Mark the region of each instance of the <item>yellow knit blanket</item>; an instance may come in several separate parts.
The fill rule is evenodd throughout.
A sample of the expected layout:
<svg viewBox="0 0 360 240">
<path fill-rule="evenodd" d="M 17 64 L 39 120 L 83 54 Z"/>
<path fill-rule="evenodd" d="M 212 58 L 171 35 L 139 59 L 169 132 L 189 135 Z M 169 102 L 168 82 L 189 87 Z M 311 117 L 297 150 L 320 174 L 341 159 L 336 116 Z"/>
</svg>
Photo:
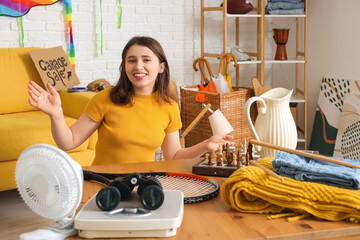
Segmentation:
<svg viewBox="0 0 360 240">
<path fill-rule="evenodd" d="M 228 206 L 241 212 L 254 213 L 263 213 L 304 212 L 308 213 L 318 218 L 333 221 L 345 220 L 355 223 L 360 223 L 360 190 L 353 190 L 309 182 L 302 182 L 292 179 L 284 177 L 284 181 L 268 176 L 262 169 L 252 166 L 247 166 L 236 171 L 226 180 L 221 189 L 221 197 Z M 256 161 L 260 164 L 273 171 L 272 163 L 272 158 L 266 158 Z"/>
</svg>

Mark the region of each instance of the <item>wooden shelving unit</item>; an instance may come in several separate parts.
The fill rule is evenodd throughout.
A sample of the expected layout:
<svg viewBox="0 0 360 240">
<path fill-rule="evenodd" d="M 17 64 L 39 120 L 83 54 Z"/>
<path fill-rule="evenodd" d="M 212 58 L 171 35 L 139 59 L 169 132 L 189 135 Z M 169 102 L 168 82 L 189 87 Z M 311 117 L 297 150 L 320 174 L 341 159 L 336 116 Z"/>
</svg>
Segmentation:
<svg viewBox="0 0 360 240">
<path fill-rule="evenodd" d="M 205 1 L 210 2 L 212 0 L 201 0 L 201 57 L 214 58 L 220 58 L 221 55 L 227 51 L 228 41 L 228 19 L 232 19 L 235 18 L 235 44 L 239 46 L 240 40 L 239 32 L 241 19 L 246 18 L 256 18 L 257 30 L 256 52 L 245 52 L 251 57 L 256 59 L 252 61 L 237 62 L 240 64 L 236 67 L 236 85 L 239 85 L 239 80 L 240 76 L 239 65 L 246 64 L 256 64 L 256 75 L 263 86 L 266 81 L 265 76 L 265 64 L 295 64 L 295 69 L 294 78 L 295 84 L 294 95 L 291 101 L 292 106 L 296 106 L 296 121 L 299 134 L 299 142 L 303 142 L 305 150 L 307 147 L 307 105 L 306 101 L 307 97 L 307 16 L 307 5 L 308 0 L 305 0 L 305 15 L 265 15 L 265 0 L 258 0 L 257 5 L 252 11 L 246 14 L 227 14 L 227 1 L 223 1 L 223 7 L 205 7 Z M 296 21 L 296 50 L 295 59 L 292 59 L 280 61 L 271 59 L 265 59 L 265 22 L 274 19 L 288 19 Z M 222 21 L 223 29 L 222 33 L 223 53 L 210 53 L 205 50 L 205 13 L 212 11 L 217 11 L 222 13 Z M 300 32 L 300 23 L 303 27 L 303 32 Z M 303 69 L 302 75 L 302 79 L 300 79 L 301 73 L 301 64 Z M 299 106 L 303 106 L 300 114 Z M 303 49 L 300 49 L 301 43 L 303 43 Z M 300 127 L 299 120 L 303 120 Z"/>
</svg>

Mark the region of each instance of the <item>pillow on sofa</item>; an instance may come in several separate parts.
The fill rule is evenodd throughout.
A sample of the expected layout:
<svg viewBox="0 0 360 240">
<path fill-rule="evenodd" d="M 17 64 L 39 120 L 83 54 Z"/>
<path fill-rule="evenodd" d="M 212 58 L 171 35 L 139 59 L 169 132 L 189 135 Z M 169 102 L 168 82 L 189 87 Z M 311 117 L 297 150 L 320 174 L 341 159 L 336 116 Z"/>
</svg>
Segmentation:
<svg viewBox="0 0 360 240">
<path fill-rule="evenodd" d="M 1 99 L 0 104 L 0 114 L 7 113 L 21 112 L 35 110 L 28 102 L 28 94 L 27 85 L 29 80 L 33 80 L 41 86 L 45 87 L 39 75 L 29 54 L 29 51 L 35 50 L 40 48 L 0 48 L 0 81 L 1 85 L 0 92 Z"/>
<path fill-rule="evenodd" d="M 23 150 L 33 145 L 43 143 L 56 146 L 51 133 L 51 123 L 47 115 L 39 111 L 31 111 L 27 112 L 0 115 L 0 161 L 16 160 Z M 89 140 L 86 140 L 84 143 L 70 152 L 86 150 L 89 144 Z M 68 125 L 73 124 L 76 120 L 76 119 L 65 116 L 65 120 Z"/>
</svg>

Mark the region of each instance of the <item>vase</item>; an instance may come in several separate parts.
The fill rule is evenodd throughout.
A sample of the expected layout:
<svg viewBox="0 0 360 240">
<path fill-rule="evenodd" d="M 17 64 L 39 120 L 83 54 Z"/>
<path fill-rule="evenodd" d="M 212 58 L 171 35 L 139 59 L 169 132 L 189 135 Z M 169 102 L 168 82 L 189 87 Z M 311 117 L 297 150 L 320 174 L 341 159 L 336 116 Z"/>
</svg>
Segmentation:
<svg viewBox="0 0 360 240">
<path fill-rule="evenodd" d="M 290 100 L 293 90 L 289 90 L 284 88 L 274 88 L 257 97 L 250 97 L 245 104 L 245 119 L 252 135 L 257 140 L 288 148 L 295 149 L 297 144 L 297 130 L 296 125 L 290 110 Z M 255 147 L 261 157 L 275 157 L 277 150 L 258 146 Z M 251 121 L 250 110 L 251 105 L 257 101 L 259 102 L 258 109 L 258 115 L 255 122 L 255 126 Z"/>
</svg>

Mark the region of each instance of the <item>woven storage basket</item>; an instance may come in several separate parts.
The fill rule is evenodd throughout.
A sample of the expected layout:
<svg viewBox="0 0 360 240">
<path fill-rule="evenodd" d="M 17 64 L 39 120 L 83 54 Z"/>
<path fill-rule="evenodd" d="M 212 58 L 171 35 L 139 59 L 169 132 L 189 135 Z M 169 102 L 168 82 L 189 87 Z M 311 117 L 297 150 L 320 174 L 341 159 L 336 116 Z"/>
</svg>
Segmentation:
<svg viewBox="0 0 360 240">
<path fill-rule="evenodd" d="M 223 113 L 234 129 L 234 131 L 229 134 L 233 136 L 236 143 L 242 143 L 244 139 L 252 136 L 247 126 L 245 118 L 244 107 L 245 103 L 250 97 L 254 96 L 254 92 L 253 88 L 233 86 L 234 91 L 226 93 L 218 93 L 198 92 L 198 85 L 191 85 L 189 86 L 180 87 L 181 105 L 181 117 L 183 125 L 183 129 L 184 131 L 202 110 L 202 103 L 206 104 L 210 103 L 213 111 L 219 109 Z M 208 111 L 199 122 L 185 137 L 185 146 L 190 147 L 207 139 L 213 135 L 208 118 L 212 114 Z M 256 104 L 252 104 L 250 111 L 253 124 L 255 121 L 257 114 Z M 197 93 L 205 94 L 205 101 L 201 102 L 196 99 Z"/>
</svg>

